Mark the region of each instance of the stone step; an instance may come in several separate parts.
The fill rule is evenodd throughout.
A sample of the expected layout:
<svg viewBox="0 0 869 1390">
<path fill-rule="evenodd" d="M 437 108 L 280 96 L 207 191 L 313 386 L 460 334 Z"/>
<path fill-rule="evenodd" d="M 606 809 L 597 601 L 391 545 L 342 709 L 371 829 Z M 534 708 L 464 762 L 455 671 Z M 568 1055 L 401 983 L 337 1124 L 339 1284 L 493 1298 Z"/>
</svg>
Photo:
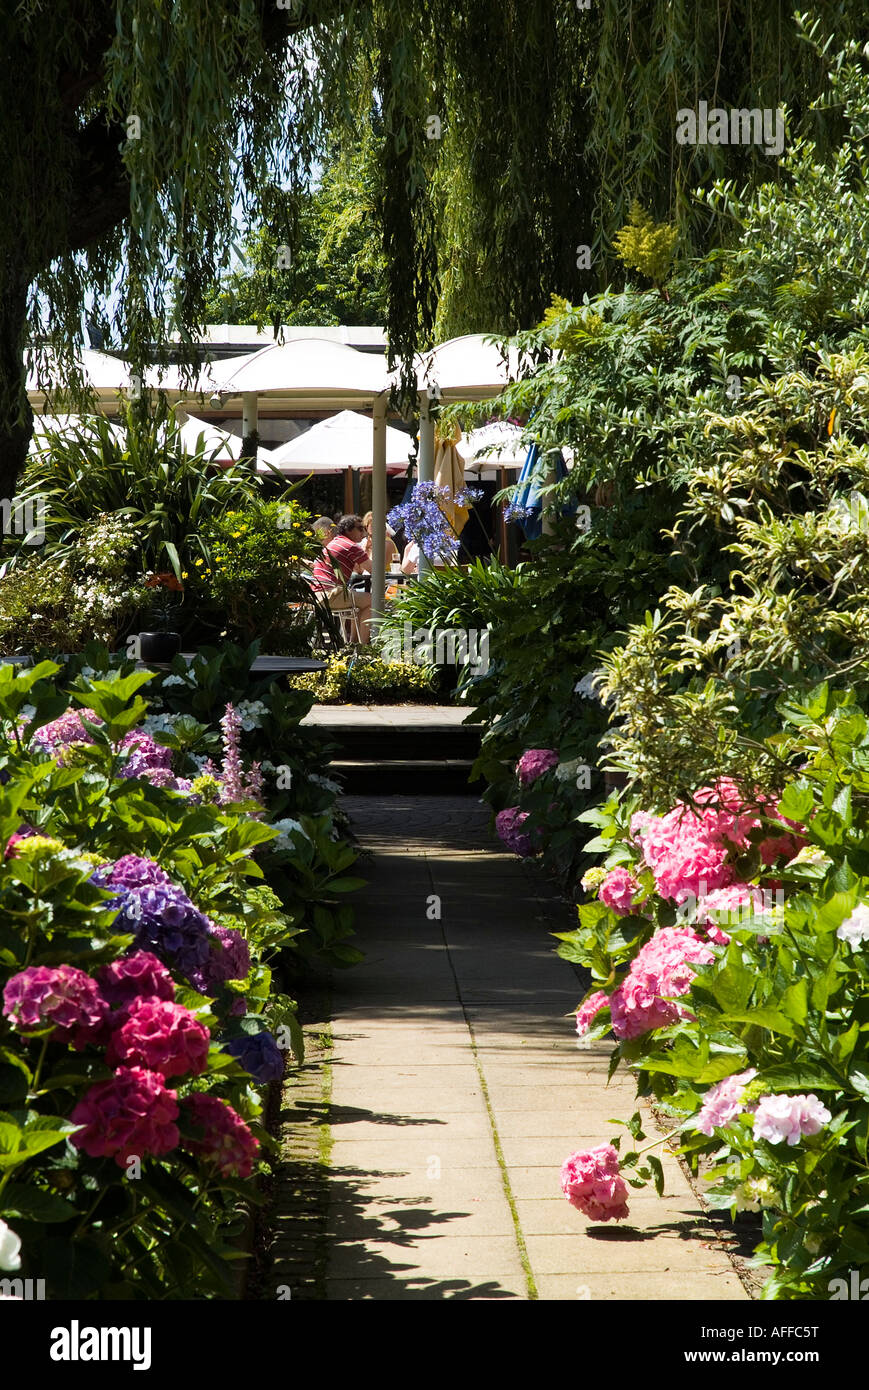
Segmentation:
<svg viewBox="0 0 869 1390">
<path fill-rule="evenodd" d="M 386 795 L 402 793 L 479 796 L 479 787 L 470 785 L 468 780 L 473 764 L 470 759 L 452 758 L 427 759 L 379 758 L 375 760 L 341 760 L 330 763 L 329 774 L 338 777 L 347 795 Z"/>
</svg>

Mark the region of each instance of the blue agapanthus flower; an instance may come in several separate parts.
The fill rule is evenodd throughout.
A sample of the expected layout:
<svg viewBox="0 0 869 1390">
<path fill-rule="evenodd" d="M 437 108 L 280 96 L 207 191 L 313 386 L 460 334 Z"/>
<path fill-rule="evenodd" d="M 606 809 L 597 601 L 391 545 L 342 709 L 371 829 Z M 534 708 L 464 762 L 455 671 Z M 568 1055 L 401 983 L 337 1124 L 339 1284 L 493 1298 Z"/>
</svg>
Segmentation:
<svg viewBox="0 0 869 1390">
<path fill-rule="evenodd" d="M 409 499 L 391 510 L 387 519 L 393 530 L 403 529 L 407 537 L 418 544 L 422 553 L 431 561 L 449 560 L 455 557 L 459 548 L 459 539 L 440 504 L 467 506 L 484 494 L 479 490 L 462 488 L 455 492 L 447 486 L 440 487 L 432 482 L 416 483 Z"/>
<path fill-rule="evenodd" d="M 254 1079 L 263 1084 L 271 1081 L 283 1079 L 285 1065 L 285 1056 L 271 1033 L 263 1032 L 258 1034 L 238 1037 L 221 1043 L 222 1049 L 237 1058 L 240 1064 Z"/>
</svg>

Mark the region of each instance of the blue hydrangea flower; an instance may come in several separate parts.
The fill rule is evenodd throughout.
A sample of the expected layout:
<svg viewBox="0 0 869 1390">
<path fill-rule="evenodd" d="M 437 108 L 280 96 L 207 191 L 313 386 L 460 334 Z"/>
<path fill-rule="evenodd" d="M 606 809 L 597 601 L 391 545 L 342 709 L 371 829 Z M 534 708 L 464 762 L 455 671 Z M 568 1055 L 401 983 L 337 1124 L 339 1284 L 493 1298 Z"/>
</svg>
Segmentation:
<svg viewBox="0 0 869 1390">
<path fill-rule="evenodd" d="M 234 1056 L 240 1064 L 257 1082 L 264 1083 L 280 1079 L 284 1076 L 285 1056 L 270 1033 L 263 1032 L 258 1034 L 238 1037 L 221 1043 L 222 1049 Z"/>
</svg>

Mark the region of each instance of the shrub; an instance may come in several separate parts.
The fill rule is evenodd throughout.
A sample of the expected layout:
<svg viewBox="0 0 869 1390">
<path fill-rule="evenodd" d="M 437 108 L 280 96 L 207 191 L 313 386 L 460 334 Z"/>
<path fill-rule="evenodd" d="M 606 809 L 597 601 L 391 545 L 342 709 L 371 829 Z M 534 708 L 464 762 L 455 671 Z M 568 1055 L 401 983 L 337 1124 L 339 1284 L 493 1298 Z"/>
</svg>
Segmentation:
<svg viewBox="0 0 869 1390">
<path fill-rule="evenodd" d="M 850 695 L 822 686 L 807 700 L 782 703 L 783 726 L 771 742 L 779 777 L 778 794 L 723 781 L 658 817 L 635 795 L 581 816 L 600 832 L 585 848 L 605 854 L 605 877 L 587 876 L 598 897 L 579 906 L 579 929 L 561 935 L 560 955 L 591 970 L 592 989 L 576 1015 L 580 1036 L 589 1040 L 616 1032 L 612 1066 L 627 1065 L 638 1074 L 640 1095 L 651 1095 L 672 1120 L 684 1153 L 695 1168 L 703 1157 L 711 1204 L 726 1209 L 763 1211 L 763 1235 L 757 1257 L 771 1268 L 766 1298 L 827 1298 L 834 1280 L 869 1260 L 866 1153 L 869 1111 L 866 1005 L 869 976 L 864 947 L 869 937 L 869 776 L 869 720 Z M 619 874 L 632 891 L 614 896 L 608 887 Z M 637 1167 L 639 1155 L 632 1151 L 621 1160 L 625 1174 Z"/>
<path fill-rule="evenodd" d="M 233 1297 L 244 1205 L 259 1199 L 248 1178 L 274 1147 L 261 1122 L 261 1085 L 279 1077 L 288 1047 L 302 1055 L 293 1001 L 274 990 L 272 971 L 285 951 L 310 929 L 341 964 L 359 956 L 346 946 L 346 893 L 358 883 L 345 875 L 354 853 L 335 839 L 328 813 L 266 824 L 263 807 L 202 799 L 185 777 L 190 716 L 150 716 L 138 692 L 151 678 L 147 673 L 114 671 L 108 680 L 76 658 L 65 671 L 49 661 L 22 675 L 0 668 L 0 1092 L 2 1147 L 0 1214 L 6 1246 L 21 1240 L 22 1277 L 44 1277 L 50 1298 L 150 1298 Z M 142 729 L 146 719 L 168 719 L 165 747 Z M 63 688 L 73 672 L 76 715 Z"/>
<path fill-rule="evenodd" d="M 328 657 L 326 672 L 290 677 L 292 688 L 309 692 L 317 703 L 336 704 L 437 703 L 435 672 L 431 668 L 382 659 L 373 653 L 356 652 L 352 655 L 341 654 Z"/>
</svg>

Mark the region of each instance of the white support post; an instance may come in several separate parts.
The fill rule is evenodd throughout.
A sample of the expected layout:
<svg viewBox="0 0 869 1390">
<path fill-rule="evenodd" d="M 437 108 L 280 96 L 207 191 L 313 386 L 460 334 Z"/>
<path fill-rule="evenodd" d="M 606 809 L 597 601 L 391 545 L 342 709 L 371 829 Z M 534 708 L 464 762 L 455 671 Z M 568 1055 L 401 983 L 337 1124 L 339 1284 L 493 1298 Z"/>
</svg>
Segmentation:
<svg viewBox="0 0 869 1390">
<path fill-rule="evenodd" d="M 385 595 L 385 580 L 387 489 L 386 454 L 387 426 L 387 396 L 385 392 L 374 401 L 373 420 L 372 497 L 372 567 L 371 590 L 372 638 L 375 635 L 384 611 Z"/>
<path fill-rule="evenodd" d="M 242 437 L 246 438 L 251 434 L 258 431 L 258 397 L 256 393 L 242 393 Z"/>
<path fill-rule="evenodd" d="M 435 446 L 435 422 L 430 412 L 430 399 L 428 391 L 421 391 L 419 396 L 420 408 L 420 425 L 418 467 L 418 479 L 420 483 L 434 481 Z M 432 563 L 423 553 L 420 546 L 418 570 L 420 578 L 432 568 Z"/>
</svg>

